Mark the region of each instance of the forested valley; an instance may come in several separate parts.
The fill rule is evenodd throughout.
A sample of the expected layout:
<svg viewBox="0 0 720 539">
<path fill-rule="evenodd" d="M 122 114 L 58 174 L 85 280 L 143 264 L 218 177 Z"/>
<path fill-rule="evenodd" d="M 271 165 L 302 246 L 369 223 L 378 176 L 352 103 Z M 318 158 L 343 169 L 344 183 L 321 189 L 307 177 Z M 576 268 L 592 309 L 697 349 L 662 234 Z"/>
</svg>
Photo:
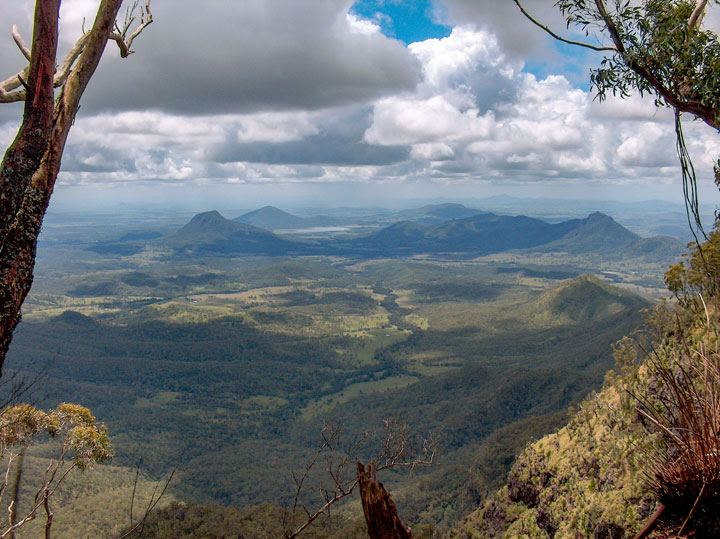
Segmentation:
<svg viewBox="0 0 720 539">
<path fill-rule="evenodd" d="M 238 525 L 252 513 L 272 537 L 295 493 L 293 479 L 313 459 L 324 426 L 342 426 L 341 452 L 368 433 L 355 457 L 366 461 L 381 451 L 387 420 L 407 427 L 414 451 L 420 451 L 423 439 L 437 441 L 437 454 L 431 467 L 387 472 L 384 478 L 407 521 L 427 533 L 448 528 L 502 483 L 515 456 L 527 443 L 567 422 L 567 409 L 600 385 L 613 364 L 613 343 L 639 326 L 642 314 L 660 293 L 663 262 L 657 253 L 624 241 L 611 252 L 599 227 L 623 230 L 628 239 L 635 236 L 607 216 L 571 233 L 581 252 L 517 249 L 490 254 L 469 252 L 383 257 L 368 255 L 267 255 L 234 251 L 196 254 L 172 245 L 184 227 L 146 219 L 142 228 L 121 228 L 110 222 L 99 228 L 70 215 L 50 220 L 39 255 L 38 276 L 5 369 L 16 376 L 40 380 L 25 397 L 44 408 L 71 401 L 86 405 L 108 427 L 115 450 L 112 472 L 101 466 L 69 484 L 68 506 L 58 510 L 55 525 L 59 534 L 78 509 L 69 501 L 78 495 L 86 506 L 108 501 L 85 491 L 108 473 L 125 474 L 125 488 L 113 491 L 114 504 L 127 504 L 129 478 L 138 462 L 147 486 L 177 468 L 164 500 L 243 508 L 217 512 Z M 395 227 L 379 220 L 317 239 L 318 229 L 286 233 L 285 238 L 313 243 L 375 236 Z M 224 245 L 236 222 L 214 219 L 192 238 L 195 246 Z M 469 212 L 465 207 L 428 206 L 417 213 L 462 229 L 468 246 L 473 241 L 462 219 L 451 219 L 452 212 Z M 357 501 L 349 501 L 326 526 L 362 530 Z M 124 254 L 97 247 L 131 241 L 137 253 Z M 301 493 L 309 506 L 319 503 L 315 485 Z M 105 533 L 118 523 L 97 518 L 95 533 Z M 40 459 L 47 453 L 42 443 L 28 452 Z M 314 485 L 330 480 L 320 472 L 311 478 Z M 105 217 L 126 223 L 130 216 Z M 527 237 L 534 233 L 525 219 Z M 482 229 L 474 241 L 482 245 Z"/>
</svg>

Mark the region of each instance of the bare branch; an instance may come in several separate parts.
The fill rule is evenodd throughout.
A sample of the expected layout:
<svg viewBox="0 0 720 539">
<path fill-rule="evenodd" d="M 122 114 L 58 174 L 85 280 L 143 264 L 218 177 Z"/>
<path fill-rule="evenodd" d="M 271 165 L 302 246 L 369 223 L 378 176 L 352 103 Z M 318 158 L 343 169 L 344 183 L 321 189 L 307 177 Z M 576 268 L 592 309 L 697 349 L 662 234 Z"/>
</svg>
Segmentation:
<svg viewBox="0 0 720 539">
<path fill-rule="evenodd" d="M 137 6 L 137 1 L 128 12 L 122 30 L 115 21 L 114 25 L 115 31 L 110 33 L 109 38 L 116 42 L 120 50 L 121 57 L 125 58 L 134 52 L 131 48 L 134 40 L 140 35 L 145 28 L 154 21 L 150 7 L 151 0 L 147 0 L 145 6 L 140 9 L 140 23 L 128 38 L 126 35 L 135 19 L 133 13 Z M 77 40 L 65 57 L 61 65 L 55 72 L 53 81 L 54 89 L 64 86 L 78 59 L 82 53 L 91 34 L 83 31 L 83 35 Z M 6 103 L 24 101 L 27 94 L 22 81 L 28 80 L 30 68 L 26 68 L 18 73 L 0 82 L 0 103 Z M 29 60 L 31 52 L 23 40 L 16 25 L 13 25 L 12 32 L 13 39 L 25 57 Z"/>
<path fill-rule="evenodd" d="M 154 489 L 145 511 L 141 519 L 125 533 L 116 539 L 124 539 L 132 536 L 137 532 L 136 538 L 142 537 L 147 518 L 164 496 L 177 470 L 173 469 L 164 484 L 162 489 L 158 495 L 157 492 L 159 483 L 155 485 Z"/>
<path fill-rule="evenodd" d="M 150 8 L 150 0 L 147 0 L 145 7 L 140 9 L 140 23 L 127 39 L 125 36 L 135 18 L 132 13 L 137 5 L 136 1 L 126 17 L 125 23 L 122 29 L 115 23 L 116 31 L 110 34 L 109 38 L 116 42 L 120 50 L 121 57 L 125 58 L 135 52 L 130 49 L 133 42 L 142 32 L 145 28 L 153 22 L 153 17 Z"/>
<path fill-rule="evenodd" d="M 284 539 L 295 538 L 335 504 L 353 493 L 360 483 L 351 465 L 356 464 L 358 453 L 361 447 L 372 435 L 366 431 L 345 448 L 341 441 L 342 427 L 325 425 L 321 431 L 322 442 L 301 476 L 293 475 L 296 488 L 292 509 L 289 513 L 289 521 L 284 522 Z M 417 466 L 432 465 L 437 449 L 437 442 L 432 438 L 424 439 L 418 457 L 410 458 L 414 448 L 406 424 L 395 419 L 383 420 L 385 430 L 380 453 L 376 459 L 381 465 L 377 466 L 377 471 L 395 467 L 409 467 L 412 472 Z M 323 502 L 321 506 L 312 512 L 300 500 L 302 491 L 311 472 L 323 455 L 326 462 L 326 471 L 331 481 L 330 488 L 320 487 L 320 497 Z M 296 528 L 296 519 L 300 508 L 305 514 L 305 521 Z"/>
<path fill-rule="evenodd" d="M 701 24 L 705 14 L 706 4 L 707 6 L 707 0 L 700 0 L 697 4 L 690 17 L 688 21 L 688 26 L 693 29 L 698 28 Z"/>
<path fill-rule="evenodd" d="M 31 52 L 29 48 L 24 41 L 18 29 L 17 25 L 13 24 L 12 29 L 12 35 L 13 39 L 25 58 L 30 62 L 31 56 Z"/>
<path fill-rule="evenodd" d="M 0 103 L 7 103 L 20 101 L 24 101 L 26 96 L 26 92 L 21 81 L 23 80 L 27 80 L 29 76 L 29 67 L 26 67 L 20 72 L 0 82 Z M 21 88 L 20 91 L 16 89 Z"/>
<path fill-rule="evenodd" d="M 147 26 L 153 22 L 153 18 L 152 13 L 150 7 L 151 0 L 147 0 L 144 10 L 141 9 L 141 23 L 136 29 L 130 36 L 127 40 L 127 45 L 128 49 L 130 49 L 134 41 Z"/>
<path fill-rule="evenodd" d="M 577 41 L 570 40 L 563 37 L 551 30 L 548 26 L 544 25 L 531 16 L 524 8 L 521 4 L 519 0 L 513 0 L 525 17 L 531 22 L 543 30 L 557 40 L 568 44 L 582 47 L 597 51 L 607 51 L 618 52 L 618 49 L 613 47 L 599 46 Z"/>
<path fill-rule="evenodd" d="M 50 508 L 49 501 L 49 493 L 45 490 L 43 498 L 43 503 L 45 510 L 46 514 L 45 535 L 45 539 L 51 539 L 51 528 L 54 515 Z"/>
<path fill-rule="evenodd" d="M 65 84 L 68 77 L 75 62 L 82 52 L 90 34 L 86 33 L 79 38 L 71 49 L 67 54 L 62 64 L 55 74 L 54 81 L 54 87 L 57 88 Z"/>
<path fill-rule="evenodd" d="M 19 500 L 20 489 L 22 477 L 25 451 L 23 448 L 18 455 L 18 462 L 16 467 L 16 471 L 13 483 L 12 499 L 8 508 L 9 514 L 9 525 L 11 526 L 15 524 L 17 514 L 17 507 Z M 13 456 L 12 454 L 8 464 L 8 471 L 10 466 L 13 461 Z M 11 534 L 11 539 L 15 539 L 15 533 Z M 5 479 L 5 484 L 7 484 L 7 475 Z"/>
</svg>

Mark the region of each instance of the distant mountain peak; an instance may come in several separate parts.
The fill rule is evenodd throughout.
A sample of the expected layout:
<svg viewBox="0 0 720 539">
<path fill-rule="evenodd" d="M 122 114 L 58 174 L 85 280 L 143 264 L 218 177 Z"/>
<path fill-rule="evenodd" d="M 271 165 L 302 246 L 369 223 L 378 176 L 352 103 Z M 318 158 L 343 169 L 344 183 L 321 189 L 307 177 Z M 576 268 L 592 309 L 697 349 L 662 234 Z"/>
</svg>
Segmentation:
<svg viewBox="0 0 720 539">
<path fill-rule="evenodd" d="M 216 210 L 212 210 L 210 211 L 202 212 L 197 214 L 191 219 L 190 223 L 197 222 L 195 223 L 204 222 L 222 222 L 227 220 Z"/>
<path fill-rule="evenodd" d="M 286 229 L 301 228 L 306 226 L 306 221 L 301 218 L 284 211 L 274 206 L 265 206 L 261 208 L 244 214 L 232 220 L 235 221 L 252 225 L 267 229 Z"/>
<path fill-rule="evenodd" d="M 458 203 L 441 203 L 439 204 L 432 204 L 424 206 L 420 209 L 469 209 L 465 205 Z"/>
<path fill-rule="evenodd" d="M 189 231 L 195 231 L 224 230 L 237 224 L 225 218 L 216 210 L 213 210 L 196 214 L 183 228 L 182 230 Z"/>
<path fill-rule="evenodd" d="M 613 218 L 606 214 L 599 211 L 597 211 L 588 215 L 587 219 L 588 223 L 592 221 L 597 222 L 603 221 L 608 222 L 616 222 Z"/>
<path fill-rule="evenodd" d="M 184 226 L 174 233 L 164 237 L 163 244 L 184 254 L 191 252 L 206 254 L 228 255 L 237 254 L 282 254 L 295 244 L 280 238 L 271 232 L 250 224 L 228 220 L 217 211 L 208 211 L 196 215 Z"/>
<path fill-rule="evenodd" d="M 272 205 L 268 205 L 258 209 L 250 212 L 245 215 L 254 214 L 271 214 L 292 215 Z"/>
</svg>

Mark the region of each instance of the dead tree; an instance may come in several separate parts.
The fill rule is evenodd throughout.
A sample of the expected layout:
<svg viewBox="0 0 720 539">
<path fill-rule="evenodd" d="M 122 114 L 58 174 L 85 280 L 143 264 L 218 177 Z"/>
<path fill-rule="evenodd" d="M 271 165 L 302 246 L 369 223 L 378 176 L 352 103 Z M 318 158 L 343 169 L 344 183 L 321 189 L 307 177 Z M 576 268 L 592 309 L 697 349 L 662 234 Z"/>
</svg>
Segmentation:
<svg viewBox="0 0 720 539">
<path fill-rule="evenodd" d="M 353 473 L 353 462 L 357 461 L 359 449 L 362 444 L 371 437 L 370 433 L 365 433 L 347 446 L 342 445 L 342 428 L 325 424 L 321 432 L 323 441 L 318 448 L 313 458 L 306 466 L 302 474 L 293 476 L 296 488 L 292 508 L 287 511 L 284 524 L 284 539 L 292 539 L 298 536 L 320 517 L 329 513 L 332 506 L 351 495 L 359 485 L 362 489 L 362 479 L 359 471 L 362 464 L 357 462 L 357 474 Z M 385 419 L 382 448 L 375 460 L 371 462 L 373 476 L 377 483 L 376 472 L 391 468 L 408 467 L 412 471 L 419 466 L 428 466 L 433 464 L 438 444 L 434 438 L 422 439 L 419 444 L 413 444 L 406 425 L 395 419 Z M 314 509 L 302 500 L 308 485 L 311 474 L 318 466 L 322 466 L 329 479 L 329 487 L 320 487 L 321 501 Z M 374 536 L 389 539 L 410 537 L 410 535 L 394 535 Z M 369 507 L 370 512 L 375 511 L 376 505 L 372 502 Z M 386 517 L 378 514 L 374 519 L 381 521 Z M 394 505 L 388 494 L 387 498 L 394 509 Z M 361 493 L 365 507 L 365 496 Z"/>
<path fill-rule="evenodd" d="M 412 539 L 411 529 L 400 519 L 395 505 L 389 493 L 377 478 L 377 466 L 372 459 L 366 469 L 361 462 L 357 462 L 357 476 L 360 488 L 360 494 L 368 530 L 368 534 L 371 539 Z"/>
<path fill-rule="evenodd" d="M 36 0 L 32 44 L 29 49 L 15 26 L 12 36 L 21 53 L 30 61 L 26 68 L 0 83 L 0 103 L 25 101 L 22 124 L 14 141 L 6 152 L 0 168 L 0 372 L 15 329 L 21 318 L 21 307 L 32 285 L 37 240 L 57 177 L 66 141 L 78 111 L 80 99 L 97 67 L 109 39 L 118 43 L 122 57 L 130 55 L 132 42 L 152 21 L 149 0 L 141 10 L 138 24 L 131 33 L 137 1 L 129 11 L 122 26 L 115 21 L 123 0 L 100 0 L 97 16 L 91 29 L 81 36 L 57 68 L 58 27 L 60 0 Z M 57 99 L 54 91 L 59 88 Z"/>
</svg>

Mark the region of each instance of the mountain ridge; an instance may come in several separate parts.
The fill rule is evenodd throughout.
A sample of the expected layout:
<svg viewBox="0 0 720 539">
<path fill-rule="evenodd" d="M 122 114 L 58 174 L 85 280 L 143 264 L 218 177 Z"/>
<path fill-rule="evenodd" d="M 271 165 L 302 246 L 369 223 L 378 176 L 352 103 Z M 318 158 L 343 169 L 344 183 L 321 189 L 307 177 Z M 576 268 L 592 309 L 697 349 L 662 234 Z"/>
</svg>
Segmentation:
<svg viewBox="0 0 720 539">
<path fill-rule="evenodd" d="M 149 238 L 145 243 L 133 236 L 131 243 L 118 241 L 93 245 L 88 249 L 107 254 L 134 254 L 143 250 L 143 245 L 156 245 L 174 250 L 178 254 L 199 253 L 225 256 L 246 254 L 281 255 L 285 254 L 374 257 L 418 255 L 422 254 L 476 256 L 512 251 L 552 253 L 556 252 L 574 255 L 598 254 L 610 258 L 640 258 L 650 261 L 669 261 L 681 255 L 684 249 L 682 242 L 668 236 L 640 237 L 601 212 L 595 212 L 582 219 L 575 219 L 554 223 L 523 215 L 510 216 L 472 210 L 461 205 L 439 205 L 420 208 L 418 215 L 426 216 L 433 212 L 445 215 L 440 222 L 407 219 L 392 223 L 366 235 L 348 239 L 329 237 L 319 240 L 309 240 L 300 236 L 283 237 L 257 225 L 237 221 L 242 218 L 259 222 L 267 222 L 275 229 L 296 229 L 309 224 L 312 220 L 294 216 L 272 206 L 265 207 L 232 220 L 226 219 L 216 210 L 199 213 L 177 231 L 155 240 Z M 448 215 L 463 214 L 473 212 L 469 217 L 447 219 Z"/>
</svg>

